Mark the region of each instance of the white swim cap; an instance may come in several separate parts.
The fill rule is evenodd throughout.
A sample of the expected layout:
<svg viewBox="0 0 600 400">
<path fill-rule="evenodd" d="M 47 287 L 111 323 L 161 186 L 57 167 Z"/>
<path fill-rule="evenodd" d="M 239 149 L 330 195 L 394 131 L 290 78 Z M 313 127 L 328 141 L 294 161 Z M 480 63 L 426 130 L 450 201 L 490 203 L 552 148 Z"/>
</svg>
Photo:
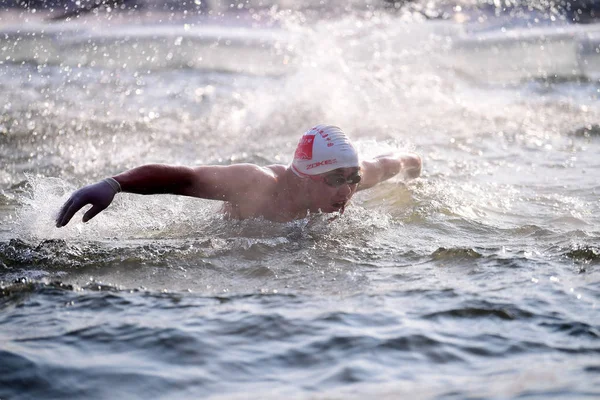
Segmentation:
<svg viewBox="0 0 600 400">
<path fill-rule="evenodd" d="M 359 162 L 358 153 L 348 138 L 339 127 L 322 125 L 318 125 L 303 134 L 297 146 L 291 168 L 298 176 L 302 177 L 308 175 L 316 175 L 331 171 L 340 168 L 344 168 L 359 167 Z"/>
</svg>

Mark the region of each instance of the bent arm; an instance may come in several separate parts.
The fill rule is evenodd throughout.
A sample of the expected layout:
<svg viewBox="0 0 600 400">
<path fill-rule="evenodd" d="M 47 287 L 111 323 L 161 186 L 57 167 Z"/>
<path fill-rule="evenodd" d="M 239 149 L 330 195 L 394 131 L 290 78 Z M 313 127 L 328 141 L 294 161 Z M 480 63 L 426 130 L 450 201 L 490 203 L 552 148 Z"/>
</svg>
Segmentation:
<svg viewBox="0 0 600 400">
<path fill-rule="evenodd" d="M 413 153 L 405 153 L 398 155 L 391 155 L 381 156 L 369 161 L 363 161 L 361 164 L 363 177 L 359 185 L 358 190 L 363 190 L 372 187 L 381 182 L 391 178 L 401 173 L 408 179 L 413 179 L 419 177 L 422 169 L 422 162 L 420 157 Z"/>
</svg>

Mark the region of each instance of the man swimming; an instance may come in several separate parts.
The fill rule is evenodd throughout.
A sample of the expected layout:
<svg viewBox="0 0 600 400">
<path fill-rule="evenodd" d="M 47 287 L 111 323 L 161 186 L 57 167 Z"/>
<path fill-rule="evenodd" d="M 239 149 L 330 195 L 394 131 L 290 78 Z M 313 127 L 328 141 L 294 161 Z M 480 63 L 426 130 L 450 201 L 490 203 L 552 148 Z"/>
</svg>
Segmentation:
<svg viewBox="0 0 600 400">
<path fill-rule="evenodd" d="M 236 164 L 225 166 L 210 165 L 195 167 L 174 166 L 155 164 L 141 166 L 75 191 L 62 207 L 56 219 L 56 227 L 66 226 L 75 213 L 88 204 L 93 206 L 83 215 L 83 222 L 87 222 L 110 205 L 115 195 L 119 192 L 142 194 L 172 194 L 224 201 L 224 211 L 230 218 L 241 219 L 261 217 L 272 221 L 283 222 L 304 218 L 310 213 L 322 212 L 327 213 L 342 212 L 356 191 L 367 189 L 400 173 L 409 178 L 415 178 L 420 175 L 422 163 L 420 157 L 414 154 L 405 154 L 389 156 L 381 156 L 369 161 L 360 161 L 356 149 L 339 127 L 318 125 L 304 133 L 299 142 L 291 166 L 271 165 L 263 167 L 251 164 Z"/>
</svg>

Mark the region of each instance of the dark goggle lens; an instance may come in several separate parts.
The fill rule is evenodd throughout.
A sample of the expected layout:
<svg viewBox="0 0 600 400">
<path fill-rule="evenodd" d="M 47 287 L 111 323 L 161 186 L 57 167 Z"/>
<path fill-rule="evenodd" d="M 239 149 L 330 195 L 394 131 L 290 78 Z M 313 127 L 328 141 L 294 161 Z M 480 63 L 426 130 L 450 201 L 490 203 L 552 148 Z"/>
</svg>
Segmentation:
<svg viewBox="0 0 600 400">
<path fill-rule="evenodd" d="M 345 184 L 353 185 L 359 183 L 362 178 L 360 174 L 355 174 L 346 178 L 340 175 L 331 176 L 325 177 L 325 182 L 329 185 L 335 187 L 339 187 Z"/>
<path fill-rule="evenodd" d="M 360 174 L 356 174 L 349 177 L 348 176 L 347 182 L 350 184 L 357 184 L 361 181 L 362 177 Z"/>
</svg>

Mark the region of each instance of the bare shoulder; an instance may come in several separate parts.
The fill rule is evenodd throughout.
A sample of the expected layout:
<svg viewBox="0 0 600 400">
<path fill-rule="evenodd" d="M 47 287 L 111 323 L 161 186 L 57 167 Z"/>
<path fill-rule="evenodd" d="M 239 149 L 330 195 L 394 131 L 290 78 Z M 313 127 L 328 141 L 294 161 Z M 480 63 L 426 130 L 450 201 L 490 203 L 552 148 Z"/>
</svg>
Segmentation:
<svg viewBox="0 0 600 400">
<path fill-rule="evenodd" d="M 262 167 L 257 165 L 247 164 L 245 168 L 246 177 L 248 188 L 252 195 L 252 197 L 261 197 L 273 192 L 276 188 L 280 178 L 284 174 L 286 167 L 282 165 L 271 165 Z"/>
<path fill-rule="evenodd" d="M 248 163 L 239 163 L 241 164 L 221 165 L 209 165 L 197 167 L 194 168 L 195 173 L 199 175 L 205 175 L 209 176 L 212 175 L 217 176 L 220 178 L 224 178 L 244 181 L 253 180 L 268 180 L 274 177 L 272 171 L 267 167 L 261 167 L 257 165 Z"/>
<path fill-rule="evenodd" d="M 184 194 L 192 196 L 218 200 L 233 201 L 249 197 L 253 197 L 267 190 L 276 183 L 276 178 L 272 170 L 252 164 L 233 164 L 228 166 L 216 165 L 209 165 L 192 168 L 193 179 L 191 183 Z"/>
<path fill-rule="evenodd" d="M 272 169 L 271 166 L 267 166 L 263 167 L 255 165 L 249 165 L 247 170 L 248 172 L 248 176 L 251 181 L 252 190 L 257 190 L 268 191 L 272 188 L 277 184 L 278 173 L 278 169 Z"/>
<path fill-rule="evenodd" d="M 260 184 L 261 185 L 267 185 L 276 183 L 277 179 L 281 172 L 277 165 L 264 166 L 260 166 L 253 164 L 235 164 L 227 167 L 235 174 L 239 175 L 240 178 L 252 185 Z"/>
<path fill-rule="evenodd" d="M 287 166 L 279 164 L 275 164 L 273 165 L 269 165 L 265 167 L 264 168 L 268 170 L 273 176 L 276 179 L 284 175 L 288 168 Z"/>
</svg>

